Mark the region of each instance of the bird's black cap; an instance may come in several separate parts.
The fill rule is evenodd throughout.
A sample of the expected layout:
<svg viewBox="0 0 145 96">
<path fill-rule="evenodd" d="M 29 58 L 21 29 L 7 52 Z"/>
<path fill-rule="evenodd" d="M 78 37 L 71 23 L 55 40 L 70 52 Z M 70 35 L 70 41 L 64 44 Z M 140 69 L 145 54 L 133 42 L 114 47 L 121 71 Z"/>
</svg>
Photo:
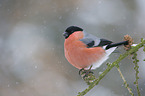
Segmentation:
<svg viewBox="0 0 145 96">
<path fill-rule="evenodd" d="M 65 38 L 66 39 L 67 38 L 73 33 L 77 31 L 83 31 L 83 29 L 79 27 L 75 26 L 71 26 L 67 28 L 63 34 L 63 35 Z"/>
<path fill-rule="evenodd" d="M 72 26 L 68 27 L 65 31 L 65 32 L 72 33 L 76 31 L 83 31 L 83 29 L 79 27 L 75 26 Z"/>
</svg>

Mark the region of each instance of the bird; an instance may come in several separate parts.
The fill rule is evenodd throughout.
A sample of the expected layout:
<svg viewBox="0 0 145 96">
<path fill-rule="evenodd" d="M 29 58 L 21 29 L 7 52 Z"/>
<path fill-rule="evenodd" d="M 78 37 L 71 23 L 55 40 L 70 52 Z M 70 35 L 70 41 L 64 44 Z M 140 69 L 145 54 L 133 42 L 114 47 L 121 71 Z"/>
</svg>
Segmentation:
<svg viewBox="0 0 145 96">
<path fill-rule="evenodd" d="M 110 54 L 115 51 L 116 48 L 121 45 L 128 45 L 129 42 L 126 40 L 127 41 L 122 41 L 118 43 L 115 43 L 109 40 L 101 38 L 99 38 L 93 35 L 86 32 L 81 28 L 77 26 L 69 26 L 65 31 L 63 34 L 64 38 L 65 38 L 64 45 L 64 52 L 65 56 L 69 63 L 73 65 L 75 67 L 81 70 L 81 69 L 90 70 L 95 70 L 95 69 L 100 67 L 109 57 Z"/>
</svg>

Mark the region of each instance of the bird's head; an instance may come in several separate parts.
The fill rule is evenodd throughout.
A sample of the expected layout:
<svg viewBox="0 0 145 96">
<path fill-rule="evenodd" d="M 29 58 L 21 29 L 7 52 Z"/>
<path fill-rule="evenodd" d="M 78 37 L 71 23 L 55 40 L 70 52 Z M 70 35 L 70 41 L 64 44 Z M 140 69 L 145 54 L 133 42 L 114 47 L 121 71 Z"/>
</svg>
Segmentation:
<svg viewBox="0 0 145 96">
<path fill-rule="evenodd" d="M 73 33 L 79 31 L 83 31 L 83 29 L 79 27 L 75 26 L 71 26 L 67 28 L 63 34 L 63 35 L 65 38 L 66 39 Z"/>
</svg>

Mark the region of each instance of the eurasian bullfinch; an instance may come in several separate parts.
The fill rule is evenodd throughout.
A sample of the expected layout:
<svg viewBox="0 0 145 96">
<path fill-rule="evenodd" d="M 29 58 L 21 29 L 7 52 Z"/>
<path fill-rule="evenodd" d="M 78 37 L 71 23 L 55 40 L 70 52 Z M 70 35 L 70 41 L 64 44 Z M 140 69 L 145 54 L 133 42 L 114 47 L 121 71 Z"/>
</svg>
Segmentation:
<svg viewBox="0 0 145 96">
<path fill-rule="evenodd" d="M 69 63 L 70 63 L 75 67 L 79 69 L 87 69 L 85 70 L 92 68 L 90 69 L 95 69 L 99 67 L 100 67 L 100 65 L 108 59 L 110 54 L 118 47 L 116 46 L 123 45 L 127 45 L 128 43 L 128 41 L 123 41 L 118 43 L 114 43 L 111 41 L 105 39 L 101 39 L 94 36 L 88 33 L 84 32 L 82 28 L 75 26 L 71 26 L 67 28 L 63 34 L 64 38 L 65 36 L 64 48 L 65 56 Z"/>
</svg>

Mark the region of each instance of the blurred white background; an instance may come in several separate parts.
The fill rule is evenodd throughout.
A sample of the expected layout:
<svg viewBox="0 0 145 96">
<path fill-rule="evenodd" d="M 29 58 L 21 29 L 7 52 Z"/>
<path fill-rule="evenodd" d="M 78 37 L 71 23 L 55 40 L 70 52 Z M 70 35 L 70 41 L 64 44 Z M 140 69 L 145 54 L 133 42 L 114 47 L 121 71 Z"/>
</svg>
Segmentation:
<svg viewBox="0 0 145 96">
<path fill-rule="evenodd" d="M 144 19 L 145 15 L 145 0 L 0 0 L 0 96 L 76 96 L 78 92 L 82 91 L 88 87 L 78 74 L 78 70 L 68 63 L 64 56 L 63 45 L 64 39 L 62 34 L 68 26 L 72 25 L 76 25 L 82 27 L 86 31 L 95 35 L 101 38 L 105 38 L 116 42 L 121 41 L 124 35 L 128 34 L 132 36 L 135 43 L 139 43 L 141 38 L 145 38 L 145 23 Z M 93 88 L 86 96 L 130 96 L 126 88 L 124 88 L 123 82 L 119 74 L 114 67 L 102 80 L 99 85 Z M 132 64 L 131 56 L 123 60 L 120 64 L 119 63 L 122 72 L 126 79 L 136 96 L 137 96 L 136 86 L 132 83 L 135 81 L 135 77 L 134 64 Z M 139 83 L 140 90 L 142 95 L 145 94 L 145 62 L 142 62 L 145 56 L 141 48 L 138 53 L 139 63 L 139 78 L 140 76 Z M 117 49 L 121 52 L 112 54 L 107 62 L 112 62 L 117 59 L 120 53 L 125 52 L 122 47 Z M 105 62 L 101 67 L 94 71 L 97 78 L 100 72 L 104 71 L 106 67 Z"/>
</svg>

